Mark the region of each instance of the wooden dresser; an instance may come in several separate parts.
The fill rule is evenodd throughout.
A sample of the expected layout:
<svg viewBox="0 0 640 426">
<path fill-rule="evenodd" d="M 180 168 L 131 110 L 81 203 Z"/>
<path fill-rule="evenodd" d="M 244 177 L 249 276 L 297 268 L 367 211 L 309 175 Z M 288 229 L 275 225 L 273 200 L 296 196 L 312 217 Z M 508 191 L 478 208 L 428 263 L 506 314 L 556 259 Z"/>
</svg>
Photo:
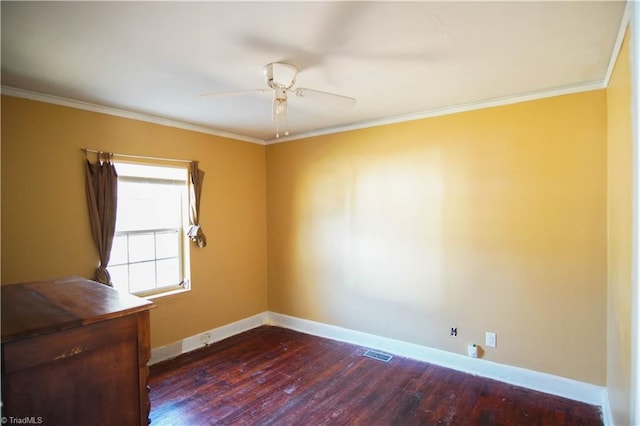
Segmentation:
<svg viewBox="0 0 640 426">
<path fill-rule="evenodd" d="M 155 305 L 151 302 L 83 278 L 72 277 L 62 279 L 1 286 L 2 382 L 2 416 L 23 419 L 29 416 L 31 423 L 51 425 L 147 425 L 150 408 L 147 385 L 148 368 L 147 363 L 150 357 L 149 328 L 149 309 Z"/>
</svg>

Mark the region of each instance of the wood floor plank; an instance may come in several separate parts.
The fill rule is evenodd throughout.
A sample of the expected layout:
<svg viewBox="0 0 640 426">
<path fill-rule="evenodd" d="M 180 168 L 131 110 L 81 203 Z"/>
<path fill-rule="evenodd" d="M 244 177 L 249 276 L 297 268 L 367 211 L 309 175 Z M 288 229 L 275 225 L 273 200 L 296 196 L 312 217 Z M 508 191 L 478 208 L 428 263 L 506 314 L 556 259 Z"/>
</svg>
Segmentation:
<svg viewBox="0 0 640 426">
<path fill-rule="evenodd" d="M 149 377 L 152 426 L 227 425 L 532 425 L 602 425 L 601 413 L 598 407 L 467 374 L 426 363 L 395 356 L 387 363 L 364 357 L 366 348 L 321 338 L 277 327 L 263 326 L 218 342 L 208 347 L 153 366 Z"/>
</svg>

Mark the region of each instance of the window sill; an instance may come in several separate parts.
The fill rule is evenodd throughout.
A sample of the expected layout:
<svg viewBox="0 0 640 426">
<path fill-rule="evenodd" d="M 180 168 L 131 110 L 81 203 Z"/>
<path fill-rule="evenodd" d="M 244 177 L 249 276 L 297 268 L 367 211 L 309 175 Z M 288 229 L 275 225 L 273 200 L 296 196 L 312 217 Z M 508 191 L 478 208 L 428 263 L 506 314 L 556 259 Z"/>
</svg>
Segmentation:
<svg viewBox="0 0 640 426">
<path fill-rule="evenodd" d="M 181 289 L 177 289 L 155 294 L 142 296 L 137 296 L 148 300 L 152 300 L 175 295 L 189 292 L 192 289 L 188 288 L 185 288 Z"/>
</svg>

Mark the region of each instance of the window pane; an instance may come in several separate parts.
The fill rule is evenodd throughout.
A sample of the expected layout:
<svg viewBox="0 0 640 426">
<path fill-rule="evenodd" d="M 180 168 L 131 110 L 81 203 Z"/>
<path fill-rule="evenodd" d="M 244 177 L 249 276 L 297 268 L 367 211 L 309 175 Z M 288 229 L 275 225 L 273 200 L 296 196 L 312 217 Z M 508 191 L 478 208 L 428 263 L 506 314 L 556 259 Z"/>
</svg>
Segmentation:
<svg viewBox="0 0 640 426">
<path fill-rule="evenodd" d="M 156 233 L 156 257 L 158 258 L 177 257 L 179 254 L 179 231 L 172 231 L 170 232 Z"/>
<path fill-rule="evenodd" d="M 154 199 L 154 210 L 153 218 L 150 217 L 146 219 L 151 223 L 155 229 L 170 228 L 176 228 L 181 226 L 181 188 L 174 186 L 156 185 L 152 185 L 149 189 Z"/>
<path fill-rule="evenodd" d="M 125 235 L 115 237 L 113 242 L 109 265 L 127 264 L 127 236 Z"/>
<path fill-rule="evenodd" d="M 138 234 L 129 236 L 129 247 L 130 253 L 129 262 L 138 262 L 148 260 L 152 260 L 155 258 L 154 239 L 154 234 Z"/>
<path fill-rule="evenodd" d="M 163 286 L 179 284 L 181 281 L 180 274 L 180 270 L 178 258 L 169 259 L 161 260 L 157 262 L 157 276 L 158 286 Z"/>
<path fill-rule="evenodd" d="M 144 262 L 146 263 L 130 264 L 130 292 L 138 292 L 151 290 L 155 288 L 155 262 Z"/>
<path fill-rule="evenodd" d="M 141 186 L 134 183 L 118 181 L 118 201 L 116 225 L 116 231 L 130 231 L 140 229 L 140 225 L 144 225 L 144 213 L 147 208 Z"/>
<path fill-rule="evenodd" d="M 181 226 L 182 218 L 182 196 L 185 188 L 180 186 L 141 182 L 132 182 L 120 180 L 118 186 L 118 205 L 116 227 L 117 232 L 154 229 L 176 228 Z"/>
<path fill-rule="evenodd" d="M 115 288 L 121 291 L 129 292 L 128 283 L 128 265 L 123 265 L 121 266 L 111 266 L 107 268 L 111 276 L 111 280 Z"/>
</svg>

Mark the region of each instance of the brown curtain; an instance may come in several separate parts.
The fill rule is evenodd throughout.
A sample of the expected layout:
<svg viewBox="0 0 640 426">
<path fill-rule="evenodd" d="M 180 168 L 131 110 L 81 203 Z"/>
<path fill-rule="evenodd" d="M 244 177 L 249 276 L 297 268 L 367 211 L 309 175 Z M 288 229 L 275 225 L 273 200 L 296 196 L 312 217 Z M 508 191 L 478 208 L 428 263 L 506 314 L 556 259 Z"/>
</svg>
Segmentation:
<svg viewBox="0 0 640 426">
<path fill-rule="evenodd" d="M 93 238 L 99 254 L 100 264 L 95 273 L 95 280 L 106 285 L 112 286 L 110 274 L 106 269 L 108 265 L 115 232 L 117 200 L 117 175 L 115 167 L 112 161 L 113 154 L 99 152 L 97 162 L 93 164 L 86 160 L 86 190 L 90 221 Z"/>
<path fill-rule="evenodd" d="M 190 178 L 189 184 L 190 194 L 190 228 L 187 236 L 201 248 L 206 247 L 206 238 L 199 224 L 200 204 L 202 188 L 205 173 L 198 168 L 198 161 L 192 161 L 189 168 Z"/>
</svg>

